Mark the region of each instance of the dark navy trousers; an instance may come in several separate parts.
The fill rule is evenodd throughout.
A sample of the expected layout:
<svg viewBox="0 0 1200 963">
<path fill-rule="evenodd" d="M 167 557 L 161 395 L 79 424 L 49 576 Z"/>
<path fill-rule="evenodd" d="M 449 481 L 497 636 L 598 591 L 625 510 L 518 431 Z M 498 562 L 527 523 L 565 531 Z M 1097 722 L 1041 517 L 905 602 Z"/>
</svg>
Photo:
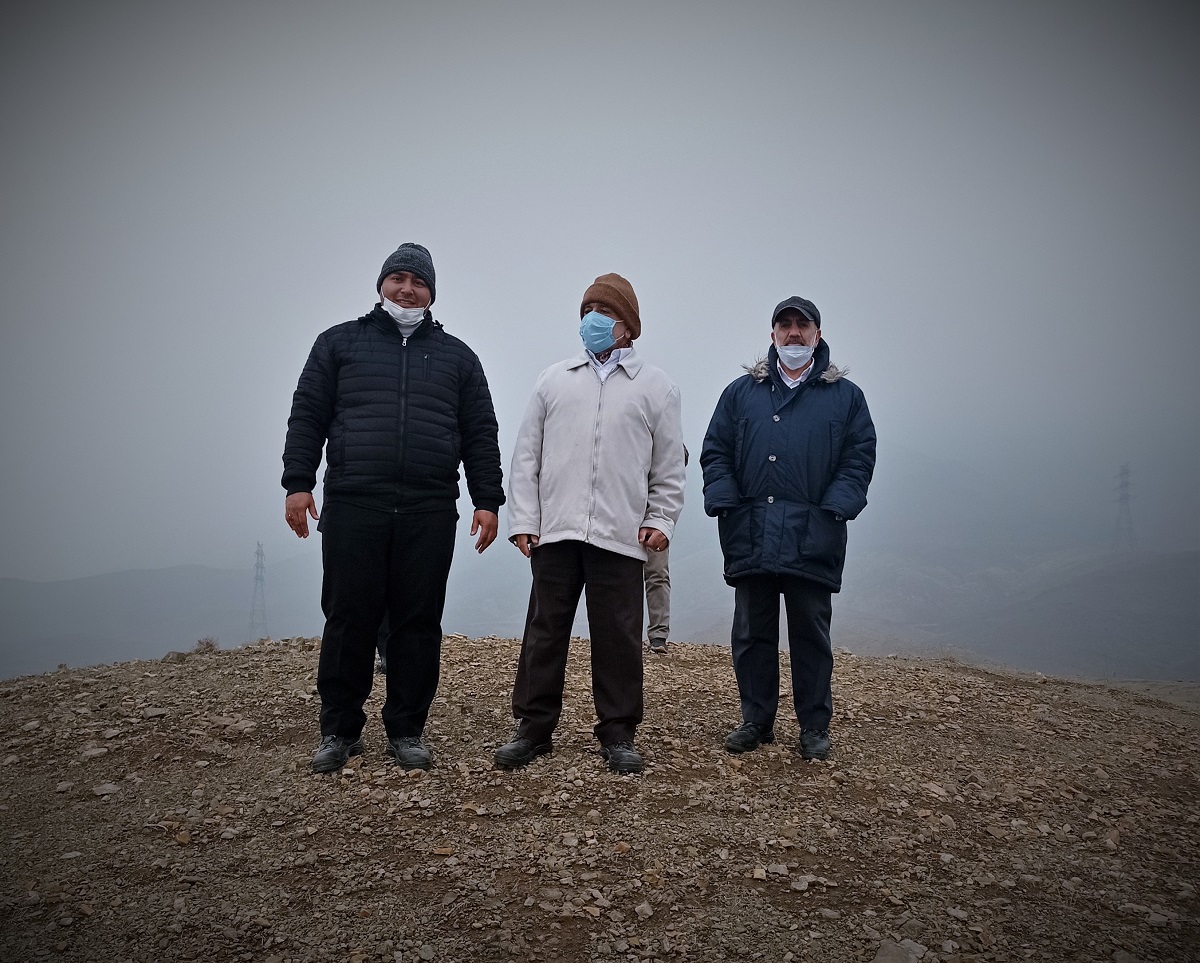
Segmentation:
<svg viewBox="0 0 1200 963">
<path fill-rule="evenodd" d="M 735 612 L 731 636 L 732 656 L 741 702 L 742 720 L 773 728 L 777 712 L 779 689 L 779 616 L 781 595 L 785 604 L 795 712 L 801 729 L 827 729 L 832 717 L 831 684 L 833 665 L 830 631 L 832 606 L 830 590 L 814 581 L 798 577 L 769 575 L 743 577 L 735 583 Z"/>
</svg>

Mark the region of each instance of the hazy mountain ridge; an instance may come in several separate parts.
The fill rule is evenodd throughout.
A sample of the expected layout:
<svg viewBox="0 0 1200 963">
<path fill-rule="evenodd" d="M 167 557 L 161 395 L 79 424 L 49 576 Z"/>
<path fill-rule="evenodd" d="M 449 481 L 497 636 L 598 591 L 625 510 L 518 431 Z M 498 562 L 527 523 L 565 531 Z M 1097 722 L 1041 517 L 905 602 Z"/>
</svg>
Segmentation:
<svg viewBox="0 0 1200 963">
<path fill-rule="evenodd" d="M 835 601 L 834 644 L 861 652 L 951 653 L 964 660 L 1000 663 L 1024 669 L 1089 678 L 1200 679 L 1200 553 L 1013 553 L 976 568 L 925 562 L 899 551 L 862 549 L 848 561 L 845 589 Z M 170 650 L 190 649 L 200 637 L 214 637 L 226 648 L 248 641 L 253 573 L 182 565 L 176 568 L 131 571 L 62 582 L 0 581 L 0 674 L 7 677 L 48 670 L 59 664 L 80 665 L 159 656 Z M 487 567 L 487 580 L 478 573 L 490 562 L 472 554 L 451 573 L 444 630 L 470 635 L 519 635 L 524 618 L 530 573 L 522 563 Z M 733 598 L 709 549 L 699 544 L 673 558 L 673 640 L 727 645 Z M 321 634 L 319 555 L 310 552 L 268 567 L 266 594 L 269 632 L 274 638 Z M 586 635 L 586 618 L 582 604 L 575 631 Z"/>
<path fill-rule="evenodd" d="M 1000 490 L 986 473 L 953 460 L 931 456 L 884 438 L 867 510 L 851 524 L 843 591 L 834 599 L 834 645 L 865 653 L 899 652 L 937 654 L 1089 678 L 1200 679 L 1199 552 L 1117 554 L 1097 548 L 1095 513 L 1084 503 L 1039 504 L 1021 490 Z M 0 677 L 43 671 L 62 663 L 80 665 L 162 655 L 212 636 L 225 648 L 249 641 L 253 575 L 252 552 L 242 570 L 188 566 L 123 572 L 58 582 L 0 579 Z M 734 591 L 723 582 L 716 524 L 702 514 L 702 474 L 695 459 L 689 468 L 689 501 L 671 542 L 673 640 L 728 645 Z M 460 532 L 448 585 L 443 631 L 474 636 L 520 636 L 531 582 L 528 564 L 502 538 L 483 555 L 471 551 L 466 500 L 459 504 Z M 265 591 L 268 634 L 274 638 L 320 635 L 321 548 L 317 536 L 301 543 L 292 538 L 267 543 Z M 574 632 L 587 635 L 585 605 L 581 605 Z"/>
</svg>

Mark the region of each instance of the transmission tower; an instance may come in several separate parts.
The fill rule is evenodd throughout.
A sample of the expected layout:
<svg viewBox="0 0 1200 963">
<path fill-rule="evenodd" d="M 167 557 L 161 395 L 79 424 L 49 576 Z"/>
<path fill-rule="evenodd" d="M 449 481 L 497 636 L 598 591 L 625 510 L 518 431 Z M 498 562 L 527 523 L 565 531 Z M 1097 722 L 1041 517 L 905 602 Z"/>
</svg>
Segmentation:
<svg viewBox="0 0 1200 963">
<path fill-rule="evenodd" d="M 1124 463 L 1118 472 L 1117 497 L 1118 508 L 1113 546 L 1115 550 L 1134 550 L 1137 546 L 1133 528 L 1130 506 L 1131 488 L 1129 463 Z"/>
<path fill-rule="evenodd" d="M 250 625 L 249 641 L 253 642 L 263 638 L 269 638 L 267 626 L 265 604 L 265 563 L 262 543 L 258 541 L 257 546 L 255 566 L 254 587 Z"/>
</svg>

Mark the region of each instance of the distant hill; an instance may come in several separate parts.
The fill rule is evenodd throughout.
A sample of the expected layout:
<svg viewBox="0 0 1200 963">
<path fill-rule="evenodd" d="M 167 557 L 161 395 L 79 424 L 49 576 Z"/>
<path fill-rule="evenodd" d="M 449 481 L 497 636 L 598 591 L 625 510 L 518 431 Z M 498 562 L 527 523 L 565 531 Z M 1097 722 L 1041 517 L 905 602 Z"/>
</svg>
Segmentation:
<svg viewBox="0 0 1200 963">
<path fill-rule="evenodd" d="M 180 566 L 153 570 L 135 570 L 55 582 L 35 582 L 16 579 L 0 579 L 0 676 L 6 677 L 44 671 L 62 663 L 74 666 L 160 656 L 169 650 L 191 649 L 200 638 L 213 637 L 226 647 L 248 641 L 253 584 L 252 573 L 197 566 Z M 281 631 L 309 630 L 319 623 L 319 582 L 304 595 L 309 599 L 298 614 L 295 604 L 287 604 L 282 584 L 276 621 Z"/>
<path fill-rule="evenodd" d="M 1098 677 L 1200 680 L 1200 552 L 1122 558 L 1086 572 L 1069 574 L 1036 593 L 1020 593 L 1016 599 L 993 611 L 956 618 L 939 627 L 944 636 L 989 659 L 1024 669 Z"/>
<path fill-rule="evenodd" d="M 977 470 L 893 444 L 884 438 L 866 512 L 851 524 L 844 585 L 834 604 L 834 645 L 864 654 L 941 654 L 1081 677 L 1200 680 L 1200 579 L 1197 552 L 1116 554 L 1098 549 L 1096 505 L 1032 500 L 1020 491 L 1000 492 Z M 213 637 L 226 649 L 248 642 L 253 580 L 252 553 L 248 550 L 244 569 L 191 566 L 122 572 L 58 582 L 0 579 L 0 678 L 45 671 L 63 663 L 74 666 L 160 656 L 170 650 L 191 649 L 199 638 Z M 723 582 L 716 523 L 702 514 L 701 473 L 695 460 L 689 468 L 688 503 L 671 545 L 673 640 L 728 645 L 734 591 Z M 529 565 L 502 538 L 482 556 L 471 550 L 465 500 L 442 629 L 472 637 L 521 635 L 530 585 Z M 319 537 L 300 543 L 289 534 L 267 544 L 266 597 L 268 634 L 276 639 L 321 634 L 324 620 L 320 608 L 321 565 Z M 585 607 L 581 604 L 574 633 L 587 635 Z M 1103 505 L 1106 532 L 1112 506 Z"/>
<path fill-rule="evenodd" d="M 867 548 L 850 555 L 845 589 L 835 601 L 834 644 L 862 653 L 947 653 L 961 658 L 1083 678 L 1200 679 L 1200 552 L 1120 556 L 1104 553 L 1008 554 L 986 559 L 953 558 L 948 551 L 941 563 L 902 552 Z M 213 637 L 225 648 L 248 642 L 253 572 L 182 566 L 157 570 L 139 570 L 58 582 L 0 581 L 0 678 L 44 671 L 63 663 L 75 666 L 159 656 L 168 651 L 191 649 L 199 638 Z M 472 636 L 521 634 L 529 584 L 529 569 L 517 559 L 462 552 L 451 575 L 444 629 Z M 701 538 L 681 541 L 672 559 L 674 640 L 728 644 L 734 594 L 720 577 L 719 554 Z M 309 552 L 267 567 L 268 634 L 277 639 L 321 634 L 319 553 Z M 583 604 L 574 631 L 587 635 Z"/>
</svg>

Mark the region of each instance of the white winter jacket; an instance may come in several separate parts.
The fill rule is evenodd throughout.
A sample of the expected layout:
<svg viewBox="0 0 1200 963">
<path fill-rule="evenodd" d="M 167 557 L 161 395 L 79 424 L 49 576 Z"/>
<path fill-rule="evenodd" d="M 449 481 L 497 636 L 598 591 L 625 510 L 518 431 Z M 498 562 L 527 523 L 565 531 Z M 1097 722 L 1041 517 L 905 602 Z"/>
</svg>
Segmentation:
<svg viewBox="0 0 1200 963">
<path fill-rule="evenodd" d="M 585 353 L 549 367 L 540 374 L 517 438 L 510 474 L 507 514 L 510 539 L 519 534 L 538 535 L 540 545 L 574 539 L 629 557 L 647 558 L 637 538 L 641 527 L 655 527 L 670 539 L 683 504 L 684 456 L 679 389 L 663 370 L 644 364 L 632 348 L 602 384 Z"/>
</svg>

